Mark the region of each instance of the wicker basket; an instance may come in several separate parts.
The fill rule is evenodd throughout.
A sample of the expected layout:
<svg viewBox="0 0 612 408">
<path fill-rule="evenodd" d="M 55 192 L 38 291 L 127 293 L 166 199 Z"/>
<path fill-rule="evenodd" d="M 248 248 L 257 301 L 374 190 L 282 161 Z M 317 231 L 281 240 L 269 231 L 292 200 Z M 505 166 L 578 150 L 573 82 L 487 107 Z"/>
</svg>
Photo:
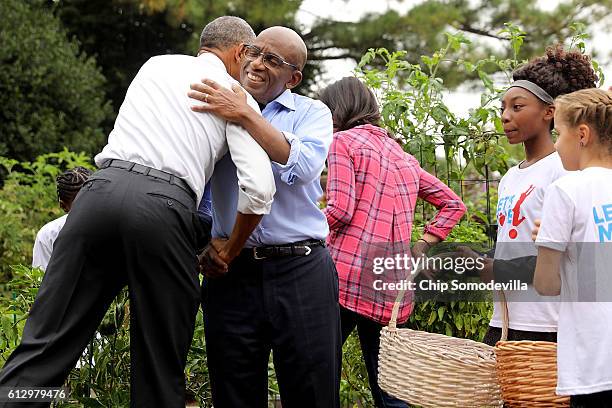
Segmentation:
<svg viewBox="0 0 612 408">
<path fill-rule="evenodd" d="M 506 407 L 513 408 L 565 408 L 570 406 L 568 396 L 557 396 L 555 392 L 557 381 L 557 343 L 542 341 L 507 341 L 509 323 L 508 308 L 504 293 L 500 292 L 502 308 L 502 315 L 503 323 L 501 340 L 495 346 L 498 379 L 501 389 L 503 399 Z"/>
<path fill-rule="evenodd" d="M 406 402 L 424 407 L 459 407 L 463 408 L 502 407 L 501 395 L 495 372 L 495 356 L 493 347 L 467 339 L 462 339 L 436 334 L 396 327 L 398 310 L 405 291 L 400 291 L 394 305 L 389 325 L 381 330 L 380 342 L 378 382 L 381 388 L 389 394 Z"/>
</svg>

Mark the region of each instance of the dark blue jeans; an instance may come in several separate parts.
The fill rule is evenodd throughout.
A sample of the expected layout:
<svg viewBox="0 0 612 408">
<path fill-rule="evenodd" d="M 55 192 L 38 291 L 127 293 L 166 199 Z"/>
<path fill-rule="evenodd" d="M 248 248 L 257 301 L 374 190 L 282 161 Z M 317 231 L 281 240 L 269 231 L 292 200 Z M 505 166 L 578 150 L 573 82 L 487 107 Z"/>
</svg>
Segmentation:
<svg viewBox="0 0 612 408">
<path fill-rule="evenodd" d="M 340 307 L 342 339 L 343 344 L 356 327 L 358 334 L 367 372 L 372 395 L 377 408 L 408 408 L 406 403 L 391 396 L 380 389 L 377 382 L 378 364 L 378 359 L 380 339 L 380 332 L 383 326 L 378 323 L 347 309 Z"/>
<path fill-rule="evenodd" d="M 612 390 L 591 394 L 583 395 L 577 395 L 571 396 L 570 401 L 570 408 L 608 408 L 612 407 Z"/>
</svg>

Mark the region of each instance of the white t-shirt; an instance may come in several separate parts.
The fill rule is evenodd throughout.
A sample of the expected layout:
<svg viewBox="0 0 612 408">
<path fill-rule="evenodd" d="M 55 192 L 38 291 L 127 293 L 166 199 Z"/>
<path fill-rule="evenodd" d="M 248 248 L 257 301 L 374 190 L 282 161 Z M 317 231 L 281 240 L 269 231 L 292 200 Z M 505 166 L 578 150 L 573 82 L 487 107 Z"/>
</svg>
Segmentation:
<svg viewBox="0 0 612 408">
<path fill-rule="evenodd" d="M 236 164 L 239 187 L 238 211 L 247 214 L 269 214 L 275 189 L 275 184 L 270 161 L 264 150 L 242 127 L 229 123 L 214 114 L 192 112 L 189 107 L 199 104 L 187 96 L 191 83 L 198 83 L 204 78 L 210 79 L 227 88 L 237 83 L 227 72 L 222 61 L 212 53 L 204 53 L 197 57 L 182 55 L 164 55 L 151 58 L 140 69 L 128 89 L 106 146 L 94 159 L 99 167 L 106 159 L 121 159 L 171 173 L 185 180 L 196 194 L 198 204 L 201 199 L 205 184 L 211 177 L 215 163 L 223 157 L 229 148 L 232 160 Z M 247 94 L 249 105 L 259 113 L 259 107 L 251 96 Z"/>
<path fill-rule="evenodd" d="M 537 255 L 537 250 L 531 238 L 535 219 L 542 219 L 542 208 L 546 188 L 553 182 L 567 173 L 564 169 L 558 153 L 554 152 L 526 168 L 512 167 L 501 179 L 498 190 L 497 220 L 498 226 L 495 258 L 504 260 Z M 506 300 L 508 301 L 509 327 L 516 330 L 540 332 L 553 332 L 557 331 L 558 309 L 558 297 L 541 297 L 530 284 L 527 291 L 505 291 Z M 494 327 L 502 327 L 502 316 L 501 303 L 494 302 L 494 311 L 490 325 Z"/>
<path fill-rule="evenodd" d="M 561 395 L 580 395 L 612 390 L 612 281 L 612 169 L 592 167 L 559 179 L 547 191 L 544 206 L 544 213 L 536 244 L 564 252 L 561 265 L 561 297 L 558 328 L 558 376 L 557 393 Z M 585 299 L 593 302 L 575 300 L 585 300 L 584 285 L 596 289 Z M 589 279 L 596 284 L 589 286 Z"/>
<path fill-rule="evenodd" d="M 44 225 L 37 233 L 33 249 L 33 254 L 32 267 L 38 267 L 45 271 L 50 259 L 53 248 L 53 245 L 59 233 L 65 224 L 68 214 L 66 214 Z"/>
</svg>

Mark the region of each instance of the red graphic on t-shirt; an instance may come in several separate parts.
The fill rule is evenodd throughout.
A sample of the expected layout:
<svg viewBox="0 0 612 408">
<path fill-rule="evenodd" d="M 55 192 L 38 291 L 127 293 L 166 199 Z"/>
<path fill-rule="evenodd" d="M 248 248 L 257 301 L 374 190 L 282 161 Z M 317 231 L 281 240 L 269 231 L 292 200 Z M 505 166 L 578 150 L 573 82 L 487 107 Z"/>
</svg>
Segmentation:
<svg viewBox="0 0 612 408">
<path fill-rule="evenodd" d="M 520 216 L 520 208 L 523 203 L 529 194 L 531 194 L 535 189 L 534 185 L 530 185 L 528 189 L 520 195 L 520 196 L 512 210 L 513 214 L 512 221 L 512 226 L 517 227 L 527 218 Z M 518 231 L 515 229 L 511 229 L 509 232 L 509 237 L 512 239 L 516 239 L 518 235 Z"/>
<path fill-rule="evenodd" d="M 505 214 L 500 212 L 498 216 L 498 219 L 501 226 L 503 226 L 505 224 L 506 216 Z"/>
</svg>

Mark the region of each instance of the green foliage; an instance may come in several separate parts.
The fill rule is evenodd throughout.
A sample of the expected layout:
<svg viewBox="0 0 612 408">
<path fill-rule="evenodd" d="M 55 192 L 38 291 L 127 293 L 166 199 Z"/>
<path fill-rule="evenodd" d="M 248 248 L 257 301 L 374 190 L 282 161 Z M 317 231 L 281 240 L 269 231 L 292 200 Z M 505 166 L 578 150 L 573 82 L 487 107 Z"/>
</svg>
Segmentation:
<svg viewBox="0 0 612 408">
<path fill-rule="evenodd" d="M 319 19 L 305 36 L 312 51 L 311 57 L 317 61 L 332 58 L 351 58 L 358 62 L 368 48 L 382 48 L 404 51 L 406 60 L 426 68 L 421 55 L 430 55 L 433 51 L 444 47 L 447 42 L 444 34 L 450 29 L 458 32 L 471 40 L 462 53 L 465 59 L 472 61 L 485 60 L 491 56 L 503 60 L 507 59 L 522 60 L 541 54 L 545 46 L 570 38 L 574 34 L 572 23 L 582 24 L 581 32 L 594 32 L 596 22 L 609 29 L 610 21 L 606 19 L 612 9 L 612 0 L 561 0 L 553 7 L 541 8 L 542 3 L 529 0 L 427 0 L 418 3 L 403 13 L 386 8 L 381 13 L 369 13 L 356 22 L 337 21 L 330 19 Z M 477 72 L 448 65 L 439 67 L 439 74 L 448 88 L 453 88 L 467 80 L 478 79 Z M 520 39 L 510 40 L 505 22 L 520 24 L 529 35 Z M 499 71 L 500 67 L 492 65 L 485 70 L 490 74 Z"/>
<path fill-rule="evenodd" d="M 417 157 L 423 165 L 462 193 L 469 210 L 468 217 L 455 227 L 447 241 L 488 244 L 487 224 L 491 223 L 491 214 L 485 208 L 495 201 L 495 188 L 484 189 L 467 185 L 463 180 L 468 177 L 488 181 L 512 165 L 507 145 L 497 139 L 502 129 L 497 107 L 501 88 L 492 78 L 491 71 L 509 72 L 519 63 L 527 35 L 516 26 L 507 24 L 499 34 L 507 37 L 511 58 L 490 57 L 477 59 L 469 58 L 473 43 L 463 34 L 447 34 L 444 43 L 437 52 L 420 58 L 418 63 L 409 62 L 407 52 L 391 52 L 386 49 L 370 49 L 362 59 L 357 72 L 376 92 L 381 103 L 384 125 L 395 133 L 408 151 Z M 9 265 L 28 264 L 35 233 L 44 223 L 60 215 L 55 196 L 55 176 L 63 169 L 89 163 L 88 156 L 65 152 L 44 155 L 29 163 L 0 157 L 0 167 L 7 171 L 5 183 L 0 193 L 0 283 L 7 281 L 12 270 L 13 278 L 0 295 L 0 364 L 6 359 L 19 340 L 24 322 L 42 278 L 42 272 L 22 266 L 9 267 Z M 68 380 L 76 404 L 93 407 L 112 406 L 127 406 L 129 399 L 129 306 L 125 291 L 112 305 L 80 366 L 72 371 Z M 415 329 L 480 340 L 486 330 L 492 311 L 491 302 L 454 302 L 444 303 L 428 301 L 416 304 L 407 326 Z M 463 70 L 477 77 L 485 89 L 479 106 L 463 118 L 457 116 L 444 104 L 443 95 L 447 88 L 441 73 L 449 68 Z M 357 337 L 352 335 L 345 344 L 341 388 L 342 403 L 372 406 L 367 377 Z M 200 311 L 197 318 L 195 333 L 186 368 L 187 389 L 204 408 L 211 405 L 202 318 Z M 194 5 L 190 2 L 156 0 L 142 1 L 152 8 L 139 9 L 143 16 L 182 4 Z M 278 397 L 278 386 L 271 365 L 269 369 L 269 396 Z M 418 234 L 431 209 L 425 206 L 423 212 L 416 216 L 414 234 Z M 572 43 L 578 47 L 584 47 L 584 36 L 577 27 Z M 11 6 L 10 11 L 32 11 L 21 6 Z M 68 6 L 60 0 L 57 7 L 66 12 Z M 114 7 L 128 7 L 119 2 Z M 434 2 L 425 2 L 432 8 Z M 86 5 L 78 1 L 72 4 Z M 463 51 L 470 51 L 459 57 Z"/>
<path fill-rule="evenodd" d="M 513 56 L 512 48 L 504 49 L 490 42 L 497 38 L 502 44 L 510 39 L 502 32 L 505 21 L 519 22 L 529 34 L 515 59 L 524 59 L 541 53 L 545 45 L 567 38 L 572 35 L 570 24 L 574 20 L 583 23 L 586 30 L 591 28 L 590 23 L 606 24 L 603 18 L 611 12 L 611 0 L 564 0 L 557 7 L 545 11 L 538 8 L 537 2 L 524 0 L 466 1 L 429 0 L 421 2 L 403 13 L 387 9 L 383 12 L 366 14 L 359 21 L 349 22 L 317 17 L 311 27 L 304 27 L 296 17 L 304 0 L 276 0 L 272 8 L 268 0 L 206 0 L 45 0 L 47 4 L 62 21 L 69 34 L 77 37 L 87 55 L 96 56 L 98 64 L 107 80 L 107 94 L 117 112 L 130 82 L 141 65 L 153 55 L 169 53 L 195 53 L 200 32 L 204 25 L 214 18 L 223 15 L 235 15 L 245 18 L 253 27 L 256 33 L 273 25 L 285 25 L 296 29 L 303 37 L 309 49 L 309 60 L 304 73 L 304 81 L 297 91 L 311 93 L 317 92 L 317 77 L 322 70 L 321 61 L 348 58 L 358 61 L 369 48 L 401 49 L 407 51 L 406 60 L 423 65 L 420 57 L 444 46 L 446 39 L 444 32 L 451 28 L 461 32 L 474 41 L 466 48 L 470 60 L 487 59 L 491 54 L 502 60 Z M 438 73 L 448 87 L 454 87 L 466 80 L 478 78 L 474 71 L 441 66 Z M 109 131 L 113 122 L 107 121 L 104 128 Z M 306 8 L 306 12 L 323 13 Z M 487 72 L 495 71 L 492 65 Z"/>
<path fill-rule="evenodd" d="M 191 25 L 177 20 L 179 11 L 171 12 L 156 6 L 155 1 L 143 2 L 128 0 L 49 0 L 50 8 L 61 21 L 69 35 L 78 39 L 82 50 L 88 55 L 95 56 L 97 64 L 106 79 L 105 86 L 106 94 L 112 103 L 113 109 L 117 112 L 125 96 L 127 88 L 142 65 L 152 56 L 169 53 L 181 53 L 194 54 L 198 47 L 189 49 L 187 44 L 194 36 L 198 37 L 200 28 L 192 29 Z M 104 134 L 108 133 L 112 128 L 114 115 L 104 122 Z"/>
<path fill-rule="evenodd" d="M 32 162 L 20 162 L 0 156 L 0 171 L 6 174 L 3 187 L 0 191 L 0 285 L 8 280 L 11 274 L 10 265 L 25 264 L 31 264 L 32 248 L 37 231 L 46 223 L 63 214 L 57 202 L 56 184 L 55 179 L 62 171 L 78 166 L 82 166 L 92 168 L 89 157 L 83 154 L 77 154 L 65 150 L 58 153 L 52 153 L 39 156 Z"/>
<path fill-rule="evenodd" d="M 422 166 L 428 169 L 437 169 L 436 174 L 439 178 L 458 181 L 471 172 L 476 172 L 488 179 L 496 172 L 503 174 L 508 170 L 510 157 L 505 144 L 499 142 L 504 133 L 499 112 L 500 98 L 511 79 L 511 71 L 525 61 L 519 59 L 526 35 L 522 28 L 507 22 L 500 32 L 508 41 L 512 58 L 500 59 L 494 55 L 478 60 L 469 59 L 469 47 L 473 43 L 462 32 L 446 33 L 446 43 L 431 55 L 420 56 L 420 63 L 409 62 L 406 51 L 390 51 L 384 48 L 370 49 L 363 56 L 355 72 L 377 95 L 381 108 L 382 124 L 396 136 L 404 145 L 405 150 L 418 158 Z M 484 90 L 481 95 L 480 106 L 470 110 L 466 117 L 459 117 L 451 111 L 444 101 L 444 95 L 447 89 L 440 73 L 443 66 L 449 69 L 462 69 L 477 76 Z M 578 25 L 571 26 L 573 35 L 569 40 L 570 47 L 585 48 L 584 40 L 588 36 L 578 30 L 585 27 Z M 506 79 L 493 81 L 489 71 L 500 71 Z M 443 161 L 445 165 L 439 172 L 440 151 L 444 152 Z M 601 73 L 598 64 L 594 62 L 594 67 Z"/>
<path fill-rule="evenodd" d="M 195 55 L 199 47 L 199 36 L 204 26 L 214 18 L 224 15 L 235 15 L 246 19 L 257 33 L 267 27 L 274 25 L 282 25 L 296 27 L 295 14 L 302 1 L 288 0 L 276 0 L 272 8 L 267 0 L 242 0 L 230 1 L 210 0 L 206 1 L 190 0 L 46 0 L 50 7 L 61 20 L 69 34 L 78 38 L 84 52 L 95 57 L 107 81 L 106 88 L 114 109 L 118 111 L 130 83 L 141 66 L 152 56 L 163 54 L 184 54 Z M 309 68 L 305 73 L 311 80 L 315 72 Z M 108 121 L 104 124 L 106 131 L 110 131 L 113 123 Z"/>
<path fill-rule="evenodd" d="M 413 329 L 442 334 L 481 341 L 485 334 L 492 314 L 493 307 L 490 301 L 485 302 L 481 301 L 473 302 L 464 301 L 438 302 L 430 300 L 417 303 L 408 321 L 407 326 Z M 453 229 L 445 241 L 440 247 L 444 247 L 448 243 L 468 243 L 482 250 L 488 248 L 489 238 L 486 233 L 486 223 L 470 220 L 461 220 Z M 420 231 L 416 227 L 413 236 L 420 237 Z M 432 250 L 439 252 L 444 250 L 436 247 Z"/>
<path fill-rule="evenodd" d="M 201 407 L 212 407 L 212 397 L 210 393 L 210 387 L 208 373 L 208 368 L 206 358 L 206 352 L 204 336 L 204 328 L 202 311 L 200 309 L 197 314 L 195 331 L 188 357 L 185 371 L 187 387 L 187 393 L 195 398 L 199 403 Z"/>
<path fill-rule="evenodd" d="M 100 125 L 111 113 L 110 106 L 106 103 L 103 88 L 104 80 L 93 60 L 80 53 L 76 41 L 68 39 L 58 19 L 40 7 L 41 1 L 3 0 L 0 4 L 0 13 L 3 22 L 0 28 L 0 104 L 2 108 L 0 115 L 0 155 L 20 160 L 31 160 L 42 153 L 60 150 L 66 146 L 73 150 L 92 153 L 98 150 L 105 138 Z"/>
<path fill-rule="evenodd" d="M 478 341 L 481 341 L 485 334 L 493 311 L 492 303 L 488 302 L 459 302 L 439 303 L 432 301 L 427 301 L 415 304 L 415 308 L 409 320 L 408 327 L 417 330 L 421 330 L 434 333 L 438 333 L 461 338 L 466 338 Z"/>
<path fill-rule="evenodd" d="M 130 374 L 129 310 L 128 292 L 124 289 L 111 305 L 95 335 L 80 358 L 76 368 L 71 371 L 65 385 L 71 390 L 71 398 L 86 407 L 129 407 L 130 393 L 129 382 Z M 62 407 L 73 406 L 69 404 L 58 404 Z"/>
<path fill-rule="evenodd" d="M 457 52 L 471 42 L 462 34 L 447 34 L 447 44 L 431 56 L 421 56 L 425 68 L 405 60 L 406 52 L 401 51 L 391 52 L 385 49 L 370 49 L 363 57 L 355 72 L 379 95 L 383 125 L 397 136 L 405 144 L 405 150 L 420 159 L 422 166 L 432 168 L 437 164 L 437 146 L 443 147 L 446 165 L 446 173 L 437 173 L 442 178 L 460 179 L 469 165 L 483 176 L 486 171 L 499 171 L 503 173 L 508 169 L 507 156 L 502 146 L 496 142 L 503 130 L 497 107 L 500 89 L 496 88 L 486 69 L 490 64 L 509 69 L 519 64 L 517 60 L 498 60 L 494 57 L 473 62 L 464 59 L 448 60 L 449 51 Z M 467 118 L 458 118 L 444 102 L 445 87 L 442 78 L 438 77 L 439 68 L 444 62 L 476 72 L 485 88 L 481 101 L 481 107 L 471 110 Z M 520 47 L 521 33 L 508 26 L 513 46 Z M 385 69 L 376 68 L 381 64 Z M 376 64 L 376 59 L 383 62 Z"/>
<path fill-rule="evenodd" d="M 7 293 L 5 294 L 0 293 L 0 326 L 2 329 L 0 332 L 0 366 L 3 366 L 12 351 L 18 344 L 20 340 L 28 313 L 38 291 L 44 273 L 38 268 L 33 269 L 23 266 L 15 266 L 14 269 L 15 278 L 11 281 L 10 285 L 6 287 Z"/>
<path fill-rule="evenodd" d="M 72 370 L 65 385 L 70 389 L 71 401 L 57 404 L 58 407 L 72 407 L 76 406 L 93 407 L 129 407 L 129 379 L 130 375 L 129 358 L 129 311 L 127 290 L 124 290 L 110 307 L 98 331 L 77 363 L 77 367 Z M 28 313 L 33 303 L 45 273 L 39 269 L 19 265 L 13 267 L 14 278 L 7 284 L 6 289 L 10 295 L 0 296 L 0 324 L 2 328 L 0 335 L 0 366 L 4 364 L 20 340 Z"/>
<path fill-rule="evenodd" d="M 341 387 L 341 406 L 346 407 L 373 407 L 374 405 L 369 385 L 366 367 L 362 355 L 361 347 L 359 341 L 356 330 L 351 334 L 343 345 Z M 356 404 L 358 400 L 360 405 Z"/>
</svg>

